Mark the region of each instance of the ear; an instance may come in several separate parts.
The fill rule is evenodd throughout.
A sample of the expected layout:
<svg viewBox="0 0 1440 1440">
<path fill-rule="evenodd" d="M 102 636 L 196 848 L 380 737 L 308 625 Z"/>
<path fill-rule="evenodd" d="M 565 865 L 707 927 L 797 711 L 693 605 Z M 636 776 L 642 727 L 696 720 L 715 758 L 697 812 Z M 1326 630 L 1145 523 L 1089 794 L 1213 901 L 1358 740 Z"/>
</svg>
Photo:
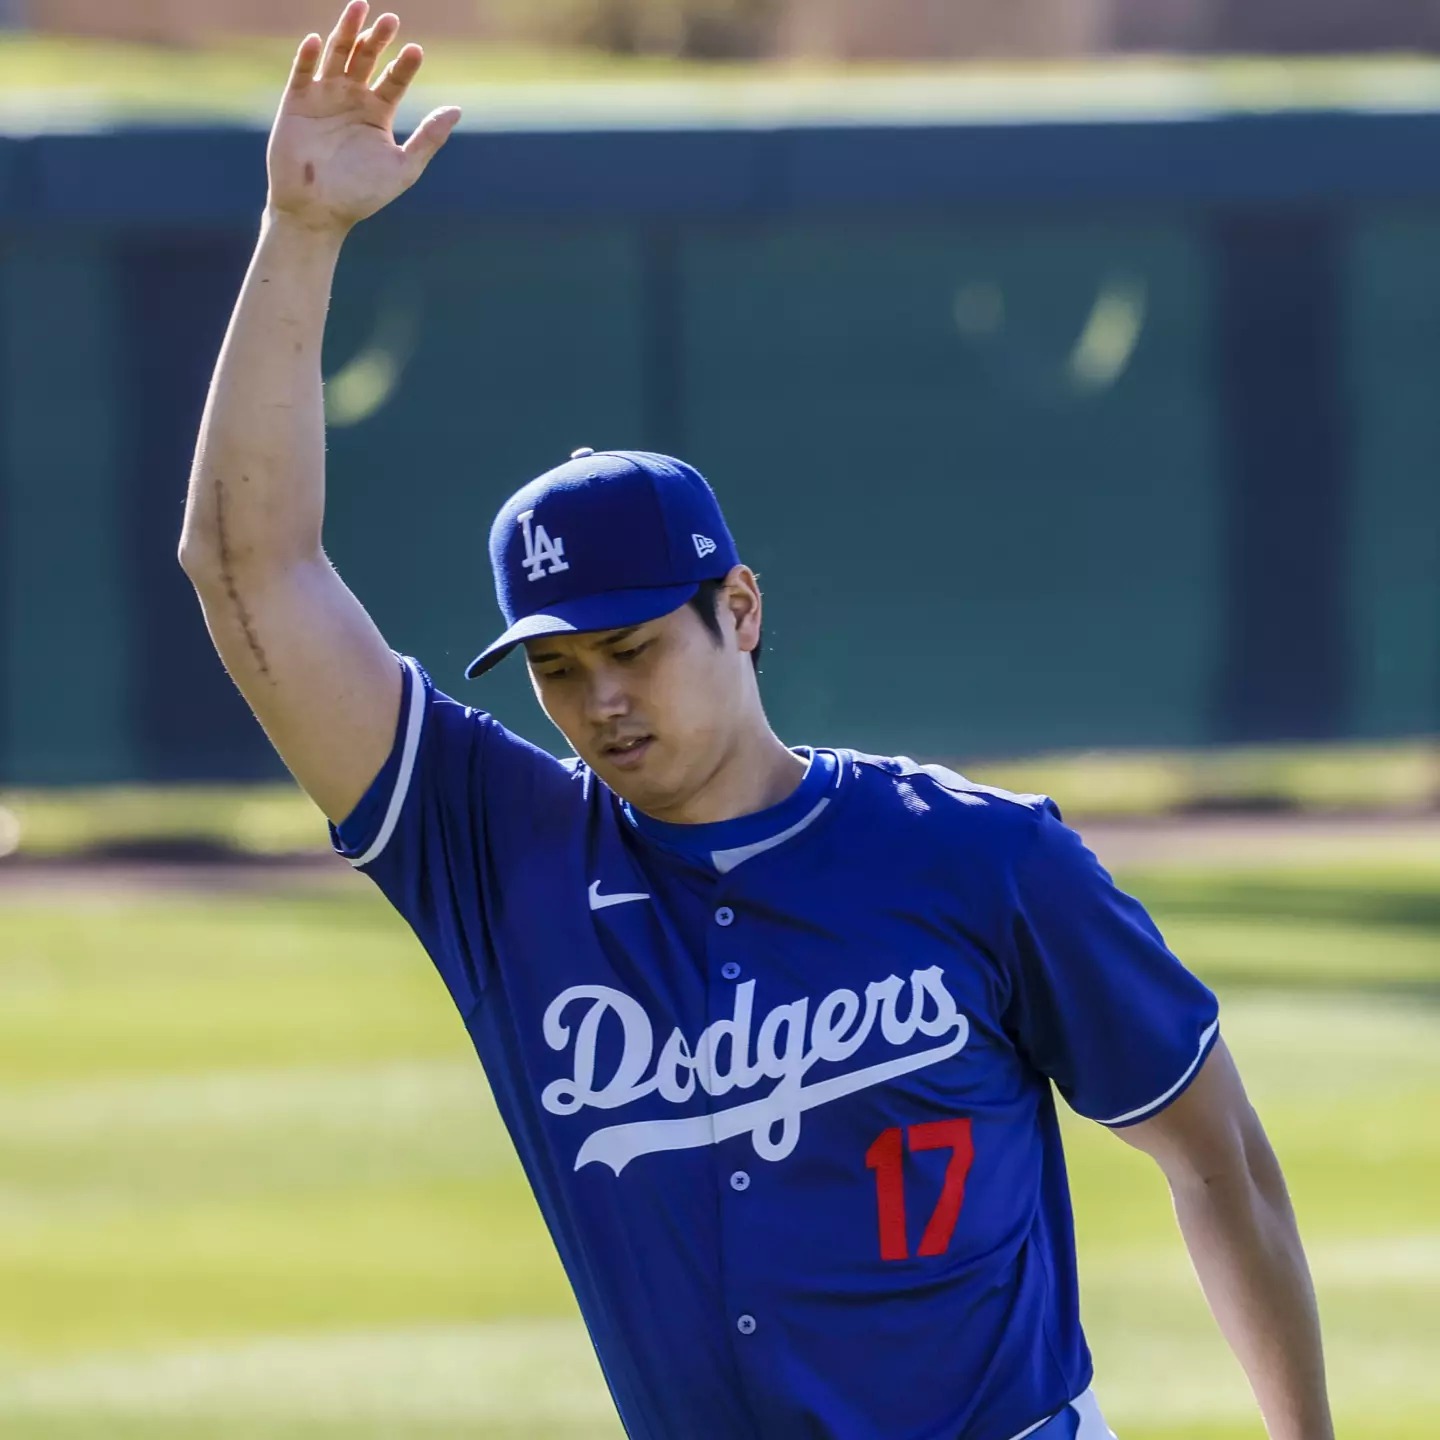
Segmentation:
<svg viewBox="0 0 1440 1440">
<path fill-rule="evenodd" d="M 757 576 L 748 566 L 737 565 L 725 577 L 720 606 L 722 615 L 728 614 L 736 636 L 738 648 L 746 654 L 754 650 L 760 642 L 763 603 Z"/>
</svg>

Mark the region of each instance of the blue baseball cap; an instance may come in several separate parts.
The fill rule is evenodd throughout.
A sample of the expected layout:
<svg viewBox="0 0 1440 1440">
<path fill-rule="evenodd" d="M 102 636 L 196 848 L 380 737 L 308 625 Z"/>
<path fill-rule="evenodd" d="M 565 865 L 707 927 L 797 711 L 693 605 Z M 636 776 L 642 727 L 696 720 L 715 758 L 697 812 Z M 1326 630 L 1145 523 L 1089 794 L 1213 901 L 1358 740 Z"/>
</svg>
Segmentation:
<svg viewBox="0 0 1440 1440">
<path fill-rule="evenodd" d="M 579 450 L 565 463 L 529 483 L 510 498 L 495 519 L 489 540 L 497 599 L 508 628 L 468 666 L 467 679 L 484 674 L 523 641 L 555 634 L 620 629 L 660 618 L 692 600 L 703 580 L 722 578 L 739 562 L 736 548 L 713 491 L 700 473 L 681 460 L 651 452 Z"/>
</svg>

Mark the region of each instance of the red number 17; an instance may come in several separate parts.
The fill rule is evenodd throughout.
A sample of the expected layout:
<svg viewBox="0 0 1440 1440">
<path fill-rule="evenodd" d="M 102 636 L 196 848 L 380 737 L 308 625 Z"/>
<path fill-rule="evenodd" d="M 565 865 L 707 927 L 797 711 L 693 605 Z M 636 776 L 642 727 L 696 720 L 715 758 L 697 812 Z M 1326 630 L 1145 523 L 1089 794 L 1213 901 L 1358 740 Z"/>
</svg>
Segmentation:
<svg viewBox="0 0 1440 1440">
<path fill-rule="evenodd" d="M 939 1198 L 926 1226 L 917 1254 L 922 1258 L 946 1253 L 962 1208 L 966 1181 L 973 1159 L 971 1120 L 967 1118 L 921 1123 L 908 1127 L 909 1148 L 913 1152 L 948 1148 L 952 1152 Z M 866 1153 L 866 1168 L 876 1171 L 876 1179 L 881 1259 L 888 1261 L 909 1259 L 903 1171 L 904 1138 L 900 1126 L 883 1131 Z"/>
</svg>

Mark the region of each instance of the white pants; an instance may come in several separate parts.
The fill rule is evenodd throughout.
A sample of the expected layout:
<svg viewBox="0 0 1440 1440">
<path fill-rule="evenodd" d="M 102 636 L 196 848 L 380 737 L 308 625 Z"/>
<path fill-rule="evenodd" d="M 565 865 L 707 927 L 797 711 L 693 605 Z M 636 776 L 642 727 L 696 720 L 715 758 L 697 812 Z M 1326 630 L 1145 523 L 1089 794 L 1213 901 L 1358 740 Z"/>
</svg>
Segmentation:
<svg viewBox="0 0 1440 1440">
<path fill-rule="evenodd" d="M 1068 1409 L 1078 1417 L 1078 1427 L 1075 1433 L 1075 1440 L 1117 1440 L 1104 1419 L 1093 1392 L 1088 1389 L 1070 1403 Z M 1024 1440 L 1029 1435 L 1041 1440 L 1051 1426 L 1056 1424 L 1060 1417 L 1053 1417 L 1023 1431 L 1012 1440 Z"/>
</svg>

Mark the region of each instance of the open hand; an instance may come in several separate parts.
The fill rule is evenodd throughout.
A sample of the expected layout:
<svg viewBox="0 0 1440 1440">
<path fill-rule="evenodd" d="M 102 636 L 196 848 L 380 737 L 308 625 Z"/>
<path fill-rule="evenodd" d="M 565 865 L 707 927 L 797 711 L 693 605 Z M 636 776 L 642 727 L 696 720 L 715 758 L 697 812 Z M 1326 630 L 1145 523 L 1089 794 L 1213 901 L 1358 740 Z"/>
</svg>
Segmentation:
<svg viewBox="0 0 1440 1440">
<path fill-rule="evenodd" d="M 393 129 L 396 110 L 423 63 L 422 47 L 408 43 L 372 83 L 379 58 L 397 36 L 401 21 L 392 13 L 383 13 L 367 28 L 368 0 L 350 0 L 327 41 L 312 33 L 301 44 L 269 143 L 270 207 L 315 229 L 344 231 L 383 208 L 415 183 L 452 132 L 461 115 L 456 106 L 431 112 L 403 146 L 397 143 Z"/>
</svg>

